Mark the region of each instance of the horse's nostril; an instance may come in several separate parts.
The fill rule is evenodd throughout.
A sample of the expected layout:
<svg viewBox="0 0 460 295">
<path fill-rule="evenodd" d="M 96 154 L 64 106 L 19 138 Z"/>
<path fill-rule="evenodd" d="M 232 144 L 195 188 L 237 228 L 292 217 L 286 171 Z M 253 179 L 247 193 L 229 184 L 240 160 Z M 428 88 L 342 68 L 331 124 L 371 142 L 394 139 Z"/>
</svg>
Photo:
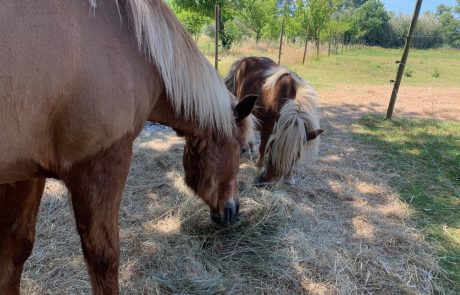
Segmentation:
<svg viewBox="0 0 460 295">
<path fill-rule="evenodd" d="M 238 214 L 240 206 L 239 201 L 234 202 L 236 201 L 230 200 L 225 206 L 223 212 L 223 214 L 221 214 L 217 211 L 211 209 L 211 219 L 216 223 L 222 226 L 225 226 L 230 224 L 235 221 L 235 219 Z"/>
<path fill-rule="evenodd" d="M 233 218 L 233 212 L 232 208 L 225 208 L 224 211 L 224 224 L 230 224 L 230 222 Z"/>
</svg>

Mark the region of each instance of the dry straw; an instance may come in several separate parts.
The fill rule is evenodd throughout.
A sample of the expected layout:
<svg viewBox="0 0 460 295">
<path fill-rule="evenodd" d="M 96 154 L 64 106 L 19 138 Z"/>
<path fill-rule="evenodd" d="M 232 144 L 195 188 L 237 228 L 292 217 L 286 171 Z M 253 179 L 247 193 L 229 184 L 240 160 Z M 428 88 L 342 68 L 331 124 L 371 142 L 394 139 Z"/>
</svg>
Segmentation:
<svg viewBox="0 0 460 295">
<path fill-rule="evenodd" d="M 210 221 L 207 207 L 188 191 L 182 180 L 181 154 L 183 142 L 170 131 L 143 132 L 136 142 L 135 153 L 120 215 L 121 248 L 122 254 L 120 277 L 122 293 L 127 294 L 419 294 L 434 293 L 437 289 L 433 279 L 439 275 L 439 268 L 430 248 L 419 233 L 408 222 L 409 209 L 399 201 L 398 197 L 381 179 L 385 176 L 370 174 L 372 162 L 366 161 L 369 151 L 354 142 L 352 148 L 348 137 L 341 137 L 344 132 L 327 125 L 328 136 L 323 137 L 320 162 L 316 166 L 298 168 L 295 172 L 297 183 L 296 187 L 279 186 L 269 189 L 252 188 L 249 184 L 254 176 L 253 164 L 245 162 L 241 167 L 242 212 L 238 222 L 227 228 L 218 227 Z M 26 266 L 21 289 L 23 294 L 88 294 L 90 289 L 66 192 L 58 182 L 50 181 L 41 207 L 35 249 Z"/>
</svg>

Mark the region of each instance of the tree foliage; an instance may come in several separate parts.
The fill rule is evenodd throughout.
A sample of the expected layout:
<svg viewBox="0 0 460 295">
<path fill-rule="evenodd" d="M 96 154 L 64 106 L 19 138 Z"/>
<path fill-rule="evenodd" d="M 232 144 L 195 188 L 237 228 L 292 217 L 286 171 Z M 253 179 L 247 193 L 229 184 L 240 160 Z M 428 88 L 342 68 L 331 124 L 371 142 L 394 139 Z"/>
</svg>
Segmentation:
<svg viewBox="0 0 460 295">
<path fill-rule="evenodd" d="M 234 0 L 234 8 L 235 15 L 248 29 L 252 31 L 255 35 L 256 42 L 258 42 L 262 36 L 263 30 L 269 24 L 271 19 L 277 19 L 277 0 Z"/>
<path fill-rule="evenodd" d="M 409 30 L 411 15 L 397 15 L 387 12 L 381 0 L 169 0 L 178 16 L 188 31 L 195 37 L 199 35 L 204 24 L 211 22 L 214 18 L 215 5 L 219 4 L 222 10 L 220 24 L 222 45 L 227 48 L 231 45 L 233 41 L 244 36 L 253 37 L 256 42 L 263 38 L 273 40 L 279 39 L 282 20 L 285 19 L 285 31 L 286 39 L 290 42 L 296 42 L 310 40 L 314 41 L 318 51 L 321 42 L 328 42 L 330 47 L 335 47 L 336 52 L 339 42 L 363 42 L 369 45 L 376 45 L 388 47 L 402 47 L 405 42 L 405 36 Z M 429 48 L 442 46 L 447 46 L 460 48 L 460 0 L 457 0 L 457 5 L 453 7 L 445 5 L 440 5 L 435 13 L 426 13 L 420 16 L 413 45 L 418 48 Z"/>
<path fill-rule="evenodd" d="M 307 10 L 307 3 L 302 0 L 296 0 L 293 10 L 286 11 L 283 13 L 288 14 L 286 18 L 285 30 L 287 38 L 291 40 L 295 40 L 300 39 L 305 40 L 305 38 L 308 38 L 310 19 L 309 21 Z"/>
<path fill-rule="evenodd" d="M 195 11 L 185 10 L 181 10 L 176 13 L 176 14 L 178 18 L 184 26 L 187 31 L 195 38 L 196 42 L 199 36 L 202 32 L 203 26 L 211 21 L 212 20 L 208 17 Z"/>
<path fill-rule="evenodd" d="M 222 46 L 226 49 L 230 48 L 231 45 L 235 38 L 235 36 L 231 30 L 226 30 L 226 24 L 233 20 L 233 0 L 170 0 L 174 5 L 180 9 L 194 12 L 208 17 L 214 19 L 215 17 L 215 6 L 218 4 L 220 8 L 220 15 L 221 17 L 219 21 L 220 27 L 220 35 Z M 232 23 L 230 26 L 233 27 Z"/>
<path fill-rule="evenodd" d="M 437 7 L 437 11 L 436 13 L 438 17 L 442 27 L 442 37 L 445 45 L 451 46 L 455 48 L 460 48 L 460 21 L 458 17 L 455 17 L 454 13 L 458 15 L 460 14 L 460 0 L 457 0 L 457 6 L 453 7 L 447 6 L 442 4 Z"/>
<path fill-rule="evenodd" d="M 356 9 L 355 14 L 354 24 L 356 28 L 359 38 L 363 38 L 367 44 L 374 45 L 383 45 L 381 39 L 384 34 L 384 30 L 390 18 L 383 4 L 380 0 L 369 0 L 360 7 Z"/>
</svg>

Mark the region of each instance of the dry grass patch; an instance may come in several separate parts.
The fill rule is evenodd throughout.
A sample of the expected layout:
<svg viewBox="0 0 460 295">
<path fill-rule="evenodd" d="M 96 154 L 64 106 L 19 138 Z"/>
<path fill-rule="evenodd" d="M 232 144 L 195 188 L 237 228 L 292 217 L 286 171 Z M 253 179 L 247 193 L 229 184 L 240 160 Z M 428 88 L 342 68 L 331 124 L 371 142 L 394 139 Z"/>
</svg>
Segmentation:
<svg viewBox="0 0 460 295">
<path fill-rule="evenodd" d="M 181 154 L 183 142 L 171 132 L 163 130 L 144 131 L 135 143 L 135 154 L 121 210 L 120 223 L 122 259 L 120 270 L 121 289 L 124 294 L 377 294 L 413 294 L 432 293 L 436 288 L 432 280 L 438 273 L 438 267 L 429 247 L 419 233 L 407 224 L 408 209 L 389 188 L 371 174 L 359 169 L 349 162 L 361 161 L 360 166 L 366 168 L 369 163 L 363 160 L 360 147 L 349 147 L 345 140 L 342 148 L 334 148 L 336 139 L 324 137 L 322 148 L 324 156 L 317 166 L 298 168 L 296 172 L 297 185 L 293 188 L 281 185 L 268 189 L 253 188 L 250 184 L 254 175 L 253 165 L 249 162 L 243 163 L 241 172 L 242 212 L 238 223 L 226 228 L 218 227 L 210 221 L 208 208 L 185 187 L 182 178 Z M 34 252 L 28 262 L 23 276 L 22 293 L 27 294 L 75 294 L 90 293 L 90 288 L 65 190 L 57 181 L 49 181 L 41 209 Z"/>
</svg>

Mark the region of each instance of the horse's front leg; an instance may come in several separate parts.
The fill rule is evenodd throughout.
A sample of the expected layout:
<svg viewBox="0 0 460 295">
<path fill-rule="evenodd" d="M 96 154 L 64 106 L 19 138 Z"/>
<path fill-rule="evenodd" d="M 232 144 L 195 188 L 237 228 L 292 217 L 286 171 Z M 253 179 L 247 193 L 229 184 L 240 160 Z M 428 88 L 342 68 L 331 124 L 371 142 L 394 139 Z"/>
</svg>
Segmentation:
<svg viewBox="0 0 460 295">
<path fill-rule="evenodd" d="M 127 136 L 113 144 L 110 148 L 74 165 L 66 176 L 64 180 L 69 189 L 76 221 L 77 229 L 81 239 L 82 249 L 88 268 L 94 294 L 119 294 L 118 279 L 119 257 L 119 234 L 118 223 L 119 209 L 123 191 L 129 170 L 132 152 L 132 136 Z"/>
<path fill-rule="evenodd" d="M 35 238 L 35 231 L 36 219 L 45 184 L 45 178 L 37 178 L 37 179 L 9 184 L 0 185 L 0 294 L 19 294 L 20 281 L 24 263 L 31 254 Z"/>
<path fill-rule="evenodd" d="M 270 132 L 265 131 L 267 130 L 262 130 L 261 133 L 261 141 L 259 147 L 259 156 L 256 165 L 258 175 L 259 174 L 262 172 L 264 166 L 264 162 L 266 147 L 270 136 Z"/>
</svg>

